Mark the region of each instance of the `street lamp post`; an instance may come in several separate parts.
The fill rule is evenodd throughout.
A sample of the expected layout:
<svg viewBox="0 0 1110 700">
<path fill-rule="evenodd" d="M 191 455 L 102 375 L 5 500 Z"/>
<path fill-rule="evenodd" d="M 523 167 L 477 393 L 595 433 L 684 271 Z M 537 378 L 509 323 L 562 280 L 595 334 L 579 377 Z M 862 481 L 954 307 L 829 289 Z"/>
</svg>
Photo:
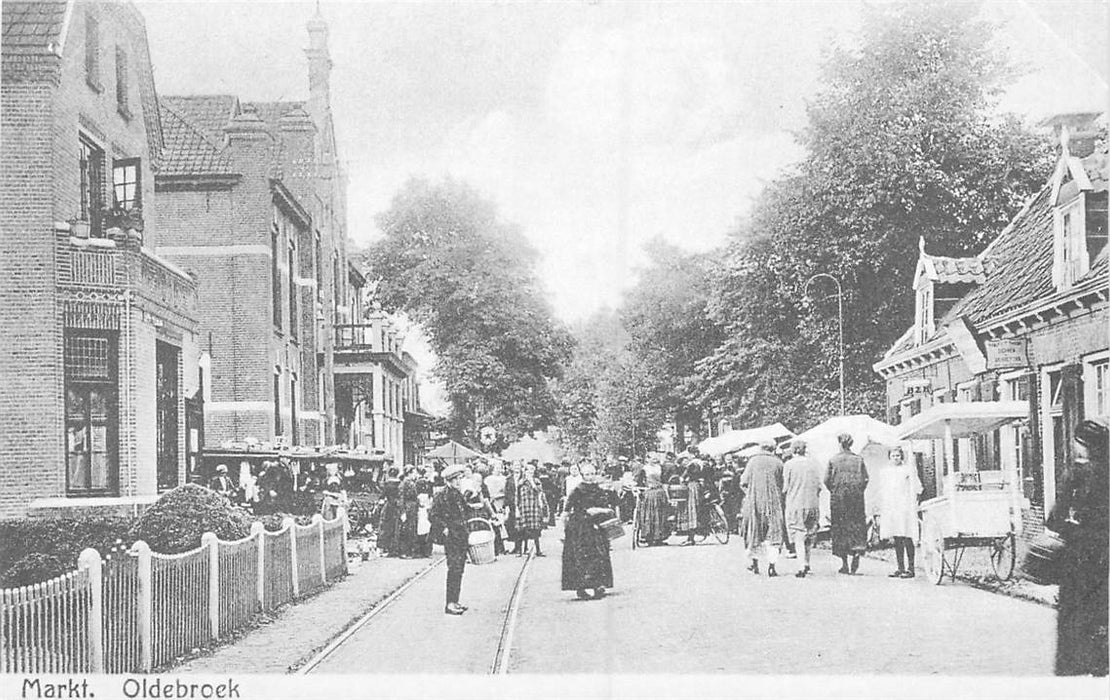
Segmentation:
<svg viewBox="0 0 1110 700">
<path fill-rule="evenodd" d="M 807 297 L 810 283 L 819 278 L 828 278 L 836 285 L 838 305 L 839 335 L 839 373 L 840 395 L 840 415 L 846 415 L 845 387 L 845 362 L 844 349 L 842 288 L 838 279 L 826 273 L 817 273 L 809 278 L 804 285 L 803 294 Z"/>
</svg>

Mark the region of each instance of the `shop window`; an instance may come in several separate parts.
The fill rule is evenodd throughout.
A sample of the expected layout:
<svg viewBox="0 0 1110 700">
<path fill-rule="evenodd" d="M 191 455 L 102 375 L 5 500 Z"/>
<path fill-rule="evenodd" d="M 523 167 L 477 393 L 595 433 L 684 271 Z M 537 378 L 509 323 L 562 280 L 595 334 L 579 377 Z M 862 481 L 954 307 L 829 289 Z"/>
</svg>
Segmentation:
<svg viewBox="0 0 1110 700">
<path fill-rule="evenodd" d="M 1097 417 L 1110 418 L 1110 358 L 1103 357 L 1096 360 L 1089 360 L 1085 367 L 1084 387 L 1085 391 L 1084 403 L 1086 416 L 1090 418 Z"/>
<path fill-rule="evenodd" d="M 115 494 L 118 489 L 118 435 L 116 341 L 115 334 L 90 332 L 75 332 L 66 334 L 64 345 L 65 386 L 66 391 L 65 412 L 67 493 L 74 495 L 96 495 Z"/>
<path fill-rule="evenodd" d="M 171 489 L 178 485 L 179 437 L 179 389 L 180 349 L 170 344 L 159 341 L 156 344 L 156 434 L 157 456 L 157 484 L 160 491 Z"/>
</svg>

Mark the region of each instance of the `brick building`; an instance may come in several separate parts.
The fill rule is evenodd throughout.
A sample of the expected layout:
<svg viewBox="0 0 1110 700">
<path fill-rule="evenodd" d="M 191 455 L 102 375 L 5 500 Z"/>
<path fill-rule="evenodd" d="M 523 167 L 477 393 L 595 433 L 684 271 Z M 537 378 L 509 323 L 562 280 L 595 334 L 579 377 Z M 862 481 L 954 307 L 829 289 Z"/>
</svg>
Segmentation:
<svg viewBox="0 0 1110 700">
<path fill-rule="evenodd" d="M 53 0 L 2 3 L 2 70 L 0 118 L 0 189 L 5 215 L 0 222 L 7 251 L 0 259 L 0 324 L 6 335 L 0 346 L 0 517 L 98 507 L 129 511 L 155 499 L 159 491 L 185 481 L 190 441 L 201 429 L 186 422 L 199 382 L 195 332 L 196 284 L 190 275 L 151 251 L 151 240 L 157 236 L 158 204 L 154 197 L 154 170 L 165 146 L 143 19 L 130 4 Z"/>
<path fill-rule="evenodd" d="M 205 444 L 212 446 L 254 438 L 262 442 L 308 445 L 336 443 L 333 328 L 359 319 L 348 300 L 350 294 L 346 245 L 345 178 L 337 156 L 329 93 L 330 62 L 326 26 L 318 16 L 308 23 L 308 100 L 248 104 L 231 95 L 164 97 L 161 104 L 167 155 L 155 178 L 159 207 L 156 247 L 158 253 L 196 276 L 199 285 L 200 335 L 208 379 L 205 383 Z"/>
<path fill-rule="evenodd" d="M 873 368 L 886 379 L 890 422 L 925 427 L 948 420 L 979 421 L 984 430 L 966 439 L 926 439 L 915 443 L 928 497 L 948 490 L 953 480 L 972 474 L 977 479 L 1019 483 L 1028 534 L 1039 530 L 1055 501 L 1061 469 L 1071 460 L 1074 429 L 1087 416 L 1110 416 L 1110 326 L 1107 227 L 1107 158 L 1105 142 L 1096 148 L 1093 138 L 1069 141 L 1065 127 L 1061 139 L 1061 155 L 1052 178 L 982 253 L 965 259 L 928 255 L 923 242 L 913 282 L 917 303 L 915 323 Z"/>
<path fill-rule="evenodd" d="M 383 452 L 397 463 L 417 464 L 422 461 L 426 448 L 429 416 L 421 410 L 415 359 L 403 349 L 404 338 L 388 315 L 376 307 L 367 313 L 356 316 L 362 322 L 337 325 L 335 339 L 335 371 L 338 442 L 352 447 Z M 352 306 L 362 308 L 358 299 L 364 278 L 352 267 Z"/>
</svg>

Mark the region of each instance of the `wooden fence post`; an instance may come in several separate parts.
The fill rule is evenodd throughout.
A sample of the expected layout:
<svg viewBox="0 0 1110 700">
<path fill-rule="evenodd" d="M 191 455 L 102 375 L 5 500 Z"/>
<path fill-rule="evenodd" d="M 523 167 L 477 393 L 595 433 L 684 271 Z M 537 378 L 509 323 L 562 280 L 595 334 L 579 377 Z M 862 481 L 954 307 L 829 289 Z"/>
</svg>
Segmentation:
<svg viewBox="0 0 1110 700">
<path fill-rule="evenodd" d="M 323 516 L 317 512 L 312 518 L 312 522 L 316 526 L 318 531 L 319 555 L 321 578 L 323 584 L 327 583 L 326 561 L 325 554 L 325 529 Z"/>
<path fill-rule="evenodd" d="M 81 552 L 78 559 L 78 565 L 80 569 L 87 569 L 89 579 L 91 597 L 87 625 L 90 672 L 95 673 L 104 673 L 105 666 L 104 659 L 103 636 L 104 613 L 103 596 L 103 562 L 100 554 L 96 549 L 88 548 Z"/>
<path fill-rule="evenodd" d="M 130 552 L 137 557 L 138 571 L 138 594 L 137 599 L 138 621 L 138 638 L 140 650 L 140 670 L 144 672 L 150 672 L 153 666 L 152 631 L 153 601 L 152 576 L 152 559 L 150 547 L 144 541 L 140 540 L 134 543 Z"/>
<path fill-rule="evenodd" d="M 215 640 L 219 638 L 220 606 L 219 544 L 218 536 L 212 532 L 206 532 L 202 535 L 201 542 L 202 546 L 208 547 L 209 561 L 209 605 L 210 639 Z"/>
<path fill-rule="evenodd" d="M 296 531 L 296 525 L 295 520 L 291 517 L 287 517 L 282 520 L 283 529 L 288 530 L 290 541 L 290 558 L 292 585 L 292 592 L 294 600 L 299 597 L 300 585 L 298 571 L 298 559 Z"/>
<path fill-rule="evenodd" d="M 257 537 L 257 597 L 259 610 L 265 610 L 265 566 L 264 525 L 259 521 L 254 521 L 251 525 L 251 536 Z"/>
</svg>

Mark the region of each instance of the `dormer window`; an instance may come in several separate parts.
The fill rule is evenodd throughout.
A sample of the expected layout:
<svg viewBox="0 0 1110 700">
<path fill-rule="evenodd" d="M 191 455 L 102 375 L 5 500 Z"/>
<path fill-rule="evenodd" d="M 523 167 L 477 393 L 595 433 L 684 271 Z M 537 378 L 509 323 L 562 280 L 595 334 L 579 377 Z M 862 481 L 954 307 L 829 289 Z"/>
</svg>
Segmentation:
<svg viewBox="0 0 1110 700">
<path fill-rule="evenodd" d="M 1057 291 L 1064 291 L 1070 288 L 1088 273 L 1094 261 L 1107 245 L 1107 195 L 1105 191 L 1096 193 L 1090 192 L 1081 192 L 1069 202 L 1056 206 L 1055 218 L 1053 281 Z"/>
</svg>

